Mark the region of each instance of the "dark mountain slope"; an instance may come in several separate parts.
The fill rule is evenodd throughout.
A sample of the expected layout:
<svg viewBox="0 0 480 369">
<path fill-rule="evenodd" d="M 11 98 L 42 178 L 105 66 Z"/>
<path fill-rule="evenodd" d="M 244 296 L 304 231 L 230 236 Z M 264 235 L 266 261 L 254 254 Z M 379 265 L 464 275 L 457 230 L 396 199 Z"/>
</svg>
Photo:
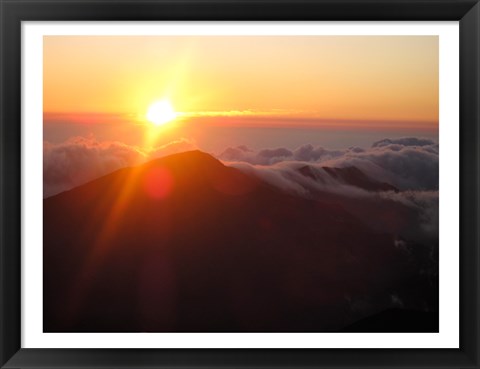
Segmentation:
<svg viewBox="0 0 480 369">
<path fill-rule="evenodd" d="M 44 200 L 44 331 L 51 331 L 278 331 L 322 331 L 337 330 L 365 316 L 389 307 L 393 291 L 407 291 L 402 298 L 413 307 L 424 304 L 423 296 L 429 287 L 417 280 L 418 271 L 407 255 L 394 247 L 395 235 L 372 230 L 334 202 L 309 200 L 289 195 L 223 164 L 207 154 L 193 151 L 158 159 L 138 167 L 123 169 L 71 190 Z M 352 301 L 368 301 L 366 309 L 352 308 Z"/>
</svg>

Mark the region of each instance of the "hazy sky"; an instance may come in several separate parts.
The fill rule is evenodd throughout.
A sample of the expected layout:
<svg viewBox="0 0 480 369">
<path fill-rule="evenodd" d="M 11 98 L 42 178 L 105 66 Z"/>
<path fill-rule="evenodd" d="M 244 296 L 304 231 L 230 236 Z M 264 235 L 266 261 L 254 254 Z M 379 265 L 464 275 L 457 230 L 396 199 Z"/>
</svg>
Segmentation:
<svg viewBox="0 0 480 369">
<path fill-rule="evenodd" d="M 177 111 L 196 113 L 201 112 L 239 112 L 247 110 L 263 115 L 290 115 L 328 119 L 418 121 L 438 122 L 438 38 L 434 36 L 207 36 L 198 37 L 165 36 L 49 36 L 44 38 L 44 112 L 88 112 L 144 114 L 150 103 L 168 96 Z"/>
</svg>

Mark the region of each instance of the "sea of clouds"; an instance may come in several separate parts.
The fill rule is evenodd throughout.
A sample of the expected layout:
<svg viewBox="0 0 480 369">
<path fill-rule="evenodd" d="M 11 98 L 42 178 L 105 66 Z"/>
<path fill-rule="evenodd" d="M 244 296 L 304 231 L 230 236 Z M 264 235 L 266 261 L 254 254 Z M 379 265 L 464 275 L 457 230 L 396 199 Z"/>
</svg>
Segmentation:
<svg viewBox="0 0 480 369">
<path fill-rule="evenodd" d="M 307 144 L 292 150 L 284 148 L 253 150 L 245 146 L 230 147 L 217 156 L 226 164 L 258 178 L 285 191 L 314 199 L 319 194 L 329 193 L 340 196 L 363 201 L 364 206 L 368 206 L 372 214 L 378 209 L 379 215 L 386 206 L 399 205 L 415 211 L 416 217 L 412 218 L 419 226 L 412 224 L 412 229 L 417 228 L 415 238 L 438 237 L 439 144 L 431 140 L 412 137 L 394 139 L 385 139 L 375 142 L 368 148 L 352 147 L 342 150 L 330 150 L 324 147 Z M 370 179 L 378 183 L 387 183 L 395 187 L 398 191 L 369 191 L 334 177 L 324 168 L 352 168 L 357 168 Z M 372 216 L 373 222 L 370 226 L 388 227 L 388 223 L 383 223 L 381 219 Z M 364 218 L 361 211 L 352 207 L 351 211 L 356 211 L 358 216 Z M 308 175 L 303 174 L 301 169 L 308 166 Z"/>
<path fill-rule="evenodd" d="M 431 140 L 415 138 L 402 138 L 393 140 L 387 139 L 375 142 L 370 148 L 351 147 L 343 150 L 331 150 L 318 146 L 307 144 L 292 150 L 284 148 L 252 150 L 245 146 L 241 146 L 228 148 L 217 157 L 233 166 L 256 175 L 273 184 L 279 185 L 284 188 L 299 189 L 298 185 L 305 187 L 311 186 L 311 181 L 305 182 L 305 176 L 297 176 L 298 168 L 308 165 L 313 171 L 317 184 L 334 184 L 330 176 L 321 168 L 326 167 L 342 168 L 349 167 L 356 167 L 373 179 L 389 183 L 400 190 L 438 190 L 439 170 L 439 145 Z"/>
<path fill-rule="evenodd" d="M 439 145 L 435 141 L 419 138 L 410 137 L 395 139 L 385 139 L 375 142 L 368 148 L 352 147 L 341 150 L 334 150 L 310 144 L 303 145 L 293 150 L 286 148 L 270 148 L 254 150 L 244 146 L 230 147 L 219 153 L 214 155 L 226 165 L 237 168 L 247 174 L 255 176 L 276 187 L 296 195 L 313 198 L 320 193 L 328 193 L 356 199 L 370 199 L 372 205 L 387 201 L 397 203 L 419 212 L 422 229 L 429 234 L 438 234 Z M 43 172 L 44 198 L 75 187 L 119 169 L 140 164 L 153 159 L 180 152 L 198 149 L 194 142 L 186 139 L 177 140 L 162 146 L 147 149 L 116 142 L 98 141 L 93 137 L 74 137 L 62 143 L 56 144 L 44 142 L 44 165 Z M 331 175 L 325 168 L 351 168 L 356 168 L 373 181 L 393 186 L 399 191 L 369 191 Z M 308 166 L 308 176 L 300 170 Z"/>
</svg>

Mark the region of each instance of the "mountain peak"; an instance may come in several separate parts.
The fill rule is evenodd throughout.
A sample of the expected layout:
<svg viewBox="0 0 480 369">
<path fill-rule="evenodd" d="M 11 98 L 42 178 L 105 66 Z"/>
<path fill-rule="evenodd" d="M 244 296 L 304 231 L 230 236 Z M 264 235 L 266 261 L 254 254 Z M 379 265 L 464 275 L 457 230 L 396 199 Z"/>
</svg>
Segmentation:
<svg viewBox="0 0 480 369">
<path fill-rule="evenodd" d="M 192 151 L 187 151 L 170 155 L 152 160 L 142 165 L 148 167 L 148 166 L 161 164 L 170 166 L 173 165 L 201 166 L 203 167 L 206 166 L 224 166 L 220 161 L 209 154 L 199 150 L 190 150 Z"/>
<path fill-rule="evenodd" d="M 152 198 L 165 199 L 176 193 L 180 196 L 190 196 L 189 192 L 198 192 L 214 190 L 227 195 L 238 195 L 248 193 L 260 184 L 258 180 L 248 176 L 236 169 L 228 167 L 209 154 L 198 150 L 192 150 L 154 159 L 140 165 L 121 169 L 60 194 L 54 196 L 46 200 L 58 197 L 70 196 L 77 197 L 87 196 L 88 200 L 95 202 L 107 194 L 116 197 L 126 196 L 125 188 L 128 188 L 129 197 L 135 198 L 143 194 Z M 66 195 L 71 192 L 76 195 Z"/>
</svg>

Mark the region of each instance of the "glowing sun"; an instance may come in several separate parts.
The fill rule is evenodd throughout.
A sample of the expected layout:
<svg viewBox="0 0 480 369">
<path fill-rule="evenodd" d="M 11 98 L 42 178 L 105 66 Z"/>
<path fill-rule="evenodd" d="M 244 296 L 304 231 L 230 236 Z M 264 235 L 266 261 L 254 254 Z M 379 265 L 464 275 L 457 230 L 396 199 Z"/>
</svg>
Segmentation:
<svg viewBox="0 0 480 369">
<path fill-rule="evenodd" d="M 146 116 L 148 120 L 157 126 L 163 125 L 173 120 L 177 117 L 177 113 L 174 110 L 169 100 L 161 100 L 153 103 L 149 106 Z"/>
</svg>

